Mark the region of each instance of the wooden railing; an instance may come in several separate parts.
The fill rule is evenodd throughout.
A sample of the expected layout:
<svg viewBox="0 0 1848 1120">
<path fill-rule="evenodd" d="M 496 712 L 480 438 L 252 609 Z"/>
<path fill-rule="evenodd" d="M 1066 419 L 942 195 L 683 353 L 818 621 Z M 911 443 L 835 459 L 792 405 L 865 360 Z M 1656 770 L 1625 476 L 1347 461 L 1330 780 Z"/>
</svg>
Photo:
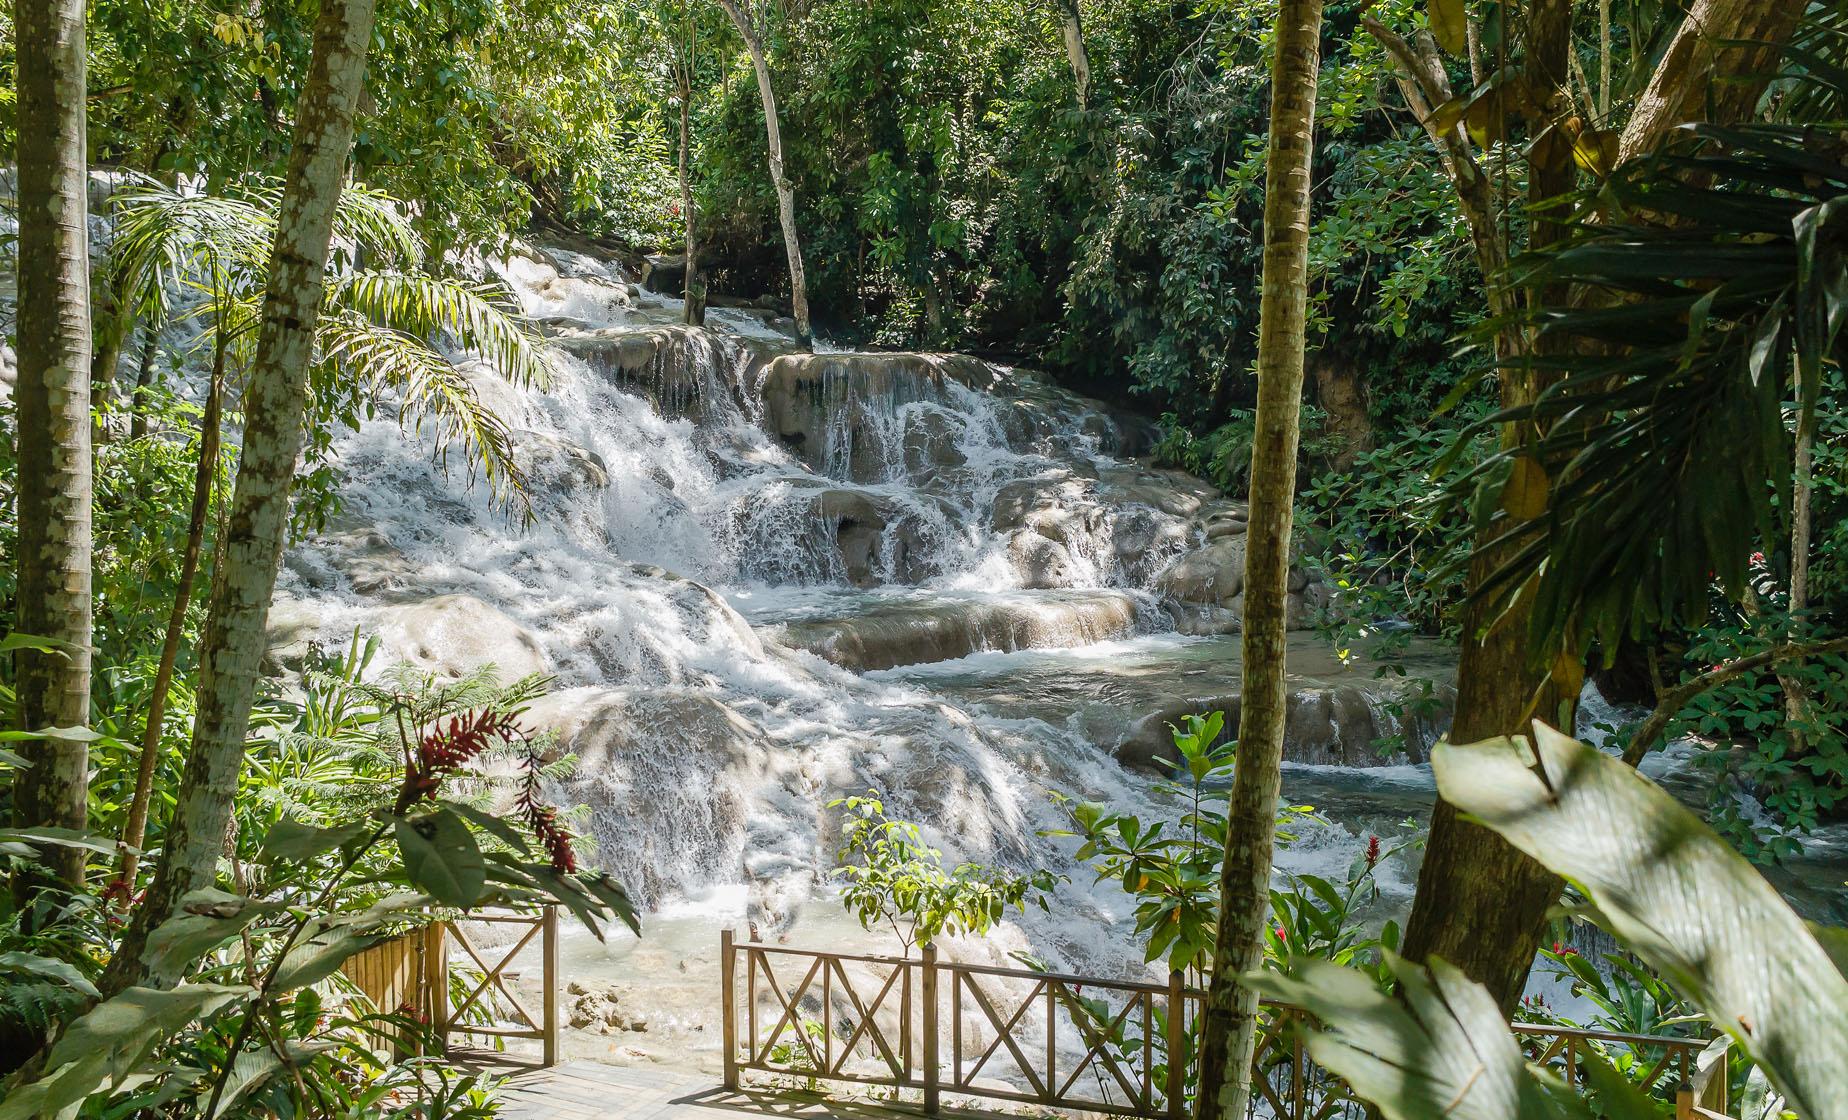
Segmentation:
<svg viewBox="0 0 1848 1120">
<path fill-rule="evenodd" d="M 1166 985 L 969 964 L 941 959 L 928 945 L 917 958 L 822 952 L 736 940 L 728 929 L 721 936 L 721 993 L 725 1085 L 735 1092 L 748 1070 L 811 1081 L 842 1081 L 918 1092 L 926 1114 L 937 1114 L 943 1093 L 1158 1120 L 1179 1120 L 1188 1112 L 1194 1022 L 1205 995 L 1173 973 Z M 1303 1009 L 1267 1002 L 1261 1009 L 1261 1029 L 1254 1064 L 1252 1116 L 1261 1107 L 1280 1120 L 1361 1120 L 1368 1112 L 1341 1081 L 1312 1062 L 1305 1045 L 1316 1024 Z M 1626 1050 L 1645 1067 L 1645 1088 L 1676 1081 L 1678 1120 L 1725 1116 L 1723 1060 L 1718 1077 L 1694 1086 L 1704 1041 L 1516 1024 L 1532 1059 L 1582 1083 L 1582 1055 L 1591 1047 Z"/>
<path fill-rule="evenodd" d="M 453 1035 L 539 1040 L 544 1065 L 557 1063 L 559 1034 L 558 981 L 559 934 L 556 907 L 547 907 L 536 913 L 471 913 L 464 920 L 509 926 L 520 931 L 504 950 L 476 946 L 459 923 L 439 921 L 375 946 L 350 959 L 341 969 L 377 1010 L 387 1013 L 406 1009 L 430 1023 L 442 1049 L 447 1052 Z M 535 938 L 540 939 L 542 976 L 540 1012 L 535 1015 L 509 984 L 508 968 Z M 459 1001 L 451 1004 L 452 943 L 479 971 Z M 484 1021 L 483 1008 L 510 1008 L 525 1025 Z"/>
</svg>

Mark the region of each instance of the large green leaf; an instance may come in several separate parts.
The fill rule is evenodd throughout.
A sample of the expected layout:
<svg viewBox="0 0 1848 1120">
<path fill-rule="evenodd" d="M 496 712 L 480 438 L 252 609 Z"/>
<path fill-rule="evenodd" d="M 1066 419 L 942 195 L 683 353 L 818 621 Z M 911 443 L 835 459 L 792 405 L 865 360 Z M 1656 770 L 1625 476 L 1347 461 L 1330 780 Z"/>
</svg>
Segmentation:
<svg viewBox="0 0 1848 1120">
<path fill-rule="evenodd" d="M 1445 51 L 1459 57 L 1467 52 L 1467 14 L 1464 0 L 1428 0 L 1428 14 L 1431 31 L 1438 43 Z"/>
<path fill-rule="evenodd" d="M 119 849 L 119 842 L 113 838 L 67 829 L 51 827 L 35 827 L 26 829 L 0 829 L 0 849 L 13 854 L 30 851 L 29 845 L 39 845 L 80 848 L 105 854 L 115 854 Z"/>
<path fill-rule="evenodd" d="M 189 971 L 192 964 L 236 935 L 259 916 L 281 909 L 278 904 L 255 901 L 213 888 L 191 891 L 181 899 L 178 913 L 152 930 L 147 937 L 145 956 L 149 968 L 155 975 L 182 975 Z"/>
<path fill-rule="evenodd" d="M 47 1058 L 45 1075 L 30 1083 L 14 1087 L 0 1104 L 0 1120 L 39 1120 L 56 1116 L 109 1085 L 119 1085 L 143 1062 L 158 1043 L 196 1020 L 206 1019 L 252 993 L 248 987 L 207 984 L 183 984 L 169 991 L 135 986 L 100 1004 L 72 1023 Z"/>
<path fill-rule="evenodd" d="M 1629 950 L 1678 988 L 1757 1061 L 1795 1111 L 1811 1120 L 1848 1119 L 1848 983 L 1805 924 L 1751 865 L 1693 814 L 1628 766 L 1537 723 L 1535 741 L 1500 739 L 1469 746 L 1441 744 L 1432 754 L 1440 795 L 1579 888 L 1591 903 L 1599 920 Z"/>
<path fill-rule="evenodd" d="M 1401 999 L 1387 995 L 1365 974 L 1318 959 L 1293 960 L 1290 975 L 1265 972 L 1246 976 L 1245 981 L 1264 994 L 1308 1010 L 1328 1028 L 1309 1036 L 1310 1053 L 1317 1063 L 1342 1078 L 1359 1095 L 1377 1106 L 1392 1120 L 1577 1120 L 1591 1115 L 1547 1074 L 1530 1067 L 1491 995 L 1445 962 L 1434 959 L 1429 970 L 1389 955 Z"/>
<path fill-rule="evenodd" d="M 259 862 L 270 863 L 280 860 L 304 861 L 348 844 L 368 834 L 377 825 L 366 819 L 325 827 L 307 825 L 285 817 L 273 825 L 265 836 L 258 857 Z"/>
<path fill-rule="evenodd" d="M 472 834 L 460 818 L 445 808 L 423 816 L 397 821 L 396 836 L 404 861 L 405 870 L 413 885 L 433 896 L 445 905 L 466 909 L 476 904 L 484 885 L 485 871 L 482 855 Z"/>
<path fill-rule="evenodd" d="M 100 998 L 100 993 L 87 977 L 66 961 L 23 952 L 13 951 L 0 954 L 0 973 L 23 973 L 53 979 L 91 998 Z"/>
</svg>

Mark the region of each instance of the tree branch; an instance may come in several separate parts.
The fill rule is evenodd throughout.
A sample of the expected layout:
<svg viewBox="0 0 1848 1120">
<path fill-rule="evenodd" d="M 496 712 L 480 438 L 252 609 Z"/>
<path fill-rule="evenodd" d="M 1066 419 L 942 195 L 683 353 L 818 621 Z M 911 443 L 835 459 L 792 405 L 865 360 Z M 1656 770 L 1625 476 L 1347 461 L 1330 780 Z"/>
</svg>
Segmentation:
<svg viewBox="0 0 1848 1120">
<path fill-rule="evenodd" d="M 1632 767 L 1637 766 L 1656 740 L 1660 738 L 1671 719 L 1698 695 L 1747 673 L 1786 661 L 1848 652 L 1848 635 L 1814 642 L 1785 644 L 1731 661 L 1691 678 L 1665 693 L 1625 749 L 1623 761 Z"/>
</svg>

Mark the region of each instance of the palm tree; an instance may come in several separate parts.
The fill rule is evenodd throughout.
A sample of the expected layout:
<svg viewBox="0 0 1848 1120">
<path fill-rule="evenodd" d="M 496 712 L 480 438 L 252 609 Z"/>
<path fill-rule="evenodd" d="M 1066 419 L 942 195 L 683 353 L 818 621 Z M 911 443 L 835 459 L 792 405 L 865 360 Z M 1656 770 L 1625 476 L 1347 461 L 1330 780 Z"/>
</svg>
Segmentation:
<svg viewBox="0 0 1848 1120">
<path fill-rule="evenodd" d="M 433 344 L 438 337 L 479 355 L 510 381 L 524 385 L 544 383 L 548 371 L 537 343 L 489 289 L 410 271 L 420 265 L 420 246 L 401 208 L 383 194 L 356 187 L 344 191 L 334 217 L 335 238 L 316 336 L 310 391 L 311 427 L 331 427 L 345 401 L 394 396 L 403 425 L 430 419 L 442 448 L 461 443 L 468 463 L 480 465 L 495 495 L 527 508 L 523 482 L 504 423 L 481 404 L 472 385 Z M 279 187 L 262 182 L 236 195 L 188 194 L 151 182 L 120 191 L 115 202 L 119 236 L 111 275 L 151 326 L 172 319 L 205 322 L 213 355 L 188 532 L 177 590 L 149 699 L 135 788 L 122 837 L 122 877 L 131 883 L 145 826 L 167 695 L 184 635 L 184 622 L 202 548 L 218 454 L 218 409 L 228 374 L 247 365 L 268 266 L 267 247 L 275 235 Z M 350 268 L 360 258 L 388 261 L 408 270 Z M 170 304 L 172 293 L 190 288 L 201 296 L 176 311 Z"/>
<path fill-rule="evenodd" d="M 1258 392 L 1253 440 L 1242 647 L 1242 703 L 1236 768 L 1230 796 L 1213 969 L 1202 1021 L 1198 1113 L 1203 1120 L 1245 1116 L 1249 1102 L 1251 1065 L 1255 1048 L 1258 995 L 1240 977 L 1262 968 L 1287 702 L 1285 675 L 1288 575 L 1303 382 L 1312 152 L 1323 0 L 1281 0 L 1277 17 L 1263 223 L 1264 247 L 1257 370 Z"/>
<path fill-rule="evenodd" d="M 85 7 L 81 0 L 20 0 L 16 8 L 18 145 L 18 374 L 15 392 L 18 432 L 17 630 L 45 640 L 17 650 L 17 689 L 23 730 L 81 729 L 90 723 L 92 479 L 89 373 L 91 356 L 87 212 Z M 81 734 L 51 734 L 26 746 L 33 764 L 20 772 L 13 786 L 14 813 L 19 825 L 82 829 L 85 825 L 88 751 Z M 58 846 L 38 857 L 66 884 L 82 884 L 84 850 Z M 22 891 L 34 880 L 20 879 Z"/>
</svg>

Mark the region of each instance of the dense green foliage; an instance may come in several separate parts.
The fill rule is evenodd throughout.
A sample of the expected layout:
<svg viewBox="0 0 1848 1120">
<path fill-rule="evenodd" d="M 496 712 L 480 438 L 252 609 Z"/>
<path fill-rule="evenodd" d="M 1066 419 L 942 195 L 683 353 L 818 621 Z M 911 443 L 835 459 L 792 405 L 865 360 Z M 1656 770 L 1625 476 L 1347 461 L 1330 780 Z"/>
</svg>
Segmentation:
<svg viewBox="0 0 1848 1120">
<path fill-rule="evenodd" d="M 1028 356 L 1105 395 L 1145 394 L 1145 406 L 1173 412 L 1179 429 L 1207 433 L 1248 405 L 1257 308 L 1258 230 L 1266 88 L 1260 77 L 1269 9 L 1241 0 L 1185 5 L 1122 0 L 1086 12 L 1093 68 L 1092 106 L 1079 108 L 1052 4 L 926 0 L 874 5 L 828 0 L 785 26 L 775 57 L 790 162 L 812 263 L 810 288 L 825 327 L 851 339 L 998 350 Z M 1381 416 L 1393 425 L 1420 414 L 1448 388 L 1447 341 L 1467 318 L 1474 276 L 1446 189 L 1409 120 L 1388 110 L 1385 60 L 1355 28 L 1356 5 L 1335 4 L 1329 16 L 1318 161 L 1334 169 L 1318 186 L 1313 251 L 1317 343 L 1350 367 L 1384 374 L 1373 390 Z M 762 115 L 749 82 L 735 74 L 701 154 L 702 196 L 726 270 L 720 282 L 749 293 L 778 283 L 773 197 L 761 174 Z M 1221 475 L 1235 479 L 1241 467 L 1228 460 Z"/>
</svg>

